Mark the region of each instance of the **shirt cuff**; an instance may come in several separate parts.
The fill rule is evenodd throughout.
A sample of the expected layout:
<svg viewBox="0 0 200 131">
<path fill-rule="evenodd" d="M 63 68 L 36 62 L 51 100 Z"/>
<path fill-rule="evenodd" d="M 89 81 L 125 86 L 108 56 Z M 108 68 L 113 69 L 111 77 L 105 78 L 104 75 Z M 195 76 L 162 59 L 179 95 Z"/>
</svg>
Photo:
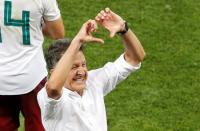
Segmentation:
<svg viewBox="0 0 200 131">
<path fill-rule="evenodd" d="M 59 104 L 62 99 L 63 95 L 61 93 L 61 97 L 59 99 L 55 99 L 48 97 L 47 91 L 44 92 L 46 92 L 46 102 L 50 104 L 51 105 L 56 105 L 58 102 Z M 44 89 L 46 90 L 46 88 Z"/>
<path fill-rule="evenodd" d="M 44 16 L 44 19 L 47 21 L 55 21 L 59 19 L 60 18 L 61 18 L 60 12 L 59 15 L 58 13 L 55 17 L 54 15 Z"/>
<path fill-rule="evenodd" d="M 126 61 L 124 57 L 124 53 L 122 54 L 121 55 L 117 60 L 116 59 L 114 63 L 117 68 L 120 69 L 126 69 L 133 72 L 134 71 L 138 70 L 139 68 L 140 70 L 141 65 L 141 61 L 139 64 L 135 65 L 134 66 L 130 64 Z"/>
</svg>

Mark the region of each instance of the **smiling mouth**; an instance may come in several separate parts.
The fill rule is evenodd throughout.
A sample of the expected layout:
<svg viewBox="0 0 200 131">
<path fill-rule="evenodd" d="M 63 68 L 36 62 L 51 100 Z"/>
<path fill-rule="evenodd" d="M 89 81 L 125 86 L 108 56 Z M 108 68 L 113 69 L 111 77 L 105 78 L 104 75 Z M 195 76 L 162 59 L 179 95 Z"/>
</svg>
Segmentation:
<svg viewBox="0 0 200 131">
<path fill-rule="evenodd" d="M 73 81 L 80 83 L 81 83 L 85 82 L 85 78 L 81 77 L 73 79 Z"/>
</svg>

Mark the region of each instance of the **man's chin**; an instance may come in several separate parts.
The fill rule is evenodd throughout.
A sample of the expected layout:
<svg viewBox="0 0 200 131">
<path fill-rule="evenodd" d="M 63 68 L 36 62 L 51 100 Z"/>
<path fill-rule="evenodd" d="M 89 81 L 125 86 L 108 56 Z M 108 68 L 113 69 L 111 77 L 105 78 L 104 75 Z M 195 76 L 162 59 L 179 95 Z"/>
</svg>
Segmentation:
<svg viewBox="0 0 200 131">
<path fill-rule="evenodd" d="M 75 86 L 74 84 L 73 89 L 76 91 L 80 91 L 86 88 L 86 84 L 81 84 L 83 85 L 79 85 Z"/>
</svg>

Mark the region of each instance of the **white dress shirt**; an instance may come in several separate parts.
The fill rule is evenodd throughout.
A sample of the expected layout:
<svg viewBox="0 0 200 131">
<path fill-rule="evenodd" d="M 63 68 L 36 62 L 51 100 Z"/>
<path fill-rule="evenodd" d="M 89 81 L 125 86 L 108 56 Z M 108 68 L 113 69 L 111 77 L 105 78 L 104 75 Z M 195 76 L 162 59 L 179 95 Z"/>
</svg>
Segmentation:
<svg viewBox="0 0 200 131">
<path fill-rule="evenodd" d="M 63 88 L 62 96 L 57 100 L 49 98 L 46 92 L 46 88 L 44 88 L 39 92 L 38 96 L 38 100 L 42 115 L 42 121 L 46 131 L 107 131 L 107 123 L 105 107 L 104 100 L 104 96 L 116 87 L 119 82 L 127 78 L 130 73 L 140 68 L 141 63 L 134 67 L 125 61 L 122 54 L 114 63 L 109 62 L 103 67 L 95 70 L 89 71 L 87 82 L 87 86 L 84 91 L 83 95 L 81 96 L 76 92 L 71 91 L 66 88 Z"/>
</svg>

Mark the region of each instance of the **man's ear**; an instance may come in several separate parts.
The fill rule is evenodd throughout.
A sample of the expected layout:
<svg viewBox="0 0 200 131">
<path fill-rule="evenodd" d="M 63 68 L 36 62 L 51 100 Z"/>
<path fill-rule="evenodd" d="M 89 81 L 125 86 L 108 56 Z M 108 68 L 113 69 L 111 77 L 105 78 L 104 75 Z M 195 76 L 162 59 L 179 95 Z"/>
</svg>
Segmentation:
<svg viewBox="0 0 200 131">
<path fill-rule="evenodd" d="M 50 69 L 49 71 L 49 75 L 51 75 L 53 73 L 54 69 Z"/>
</svg>

